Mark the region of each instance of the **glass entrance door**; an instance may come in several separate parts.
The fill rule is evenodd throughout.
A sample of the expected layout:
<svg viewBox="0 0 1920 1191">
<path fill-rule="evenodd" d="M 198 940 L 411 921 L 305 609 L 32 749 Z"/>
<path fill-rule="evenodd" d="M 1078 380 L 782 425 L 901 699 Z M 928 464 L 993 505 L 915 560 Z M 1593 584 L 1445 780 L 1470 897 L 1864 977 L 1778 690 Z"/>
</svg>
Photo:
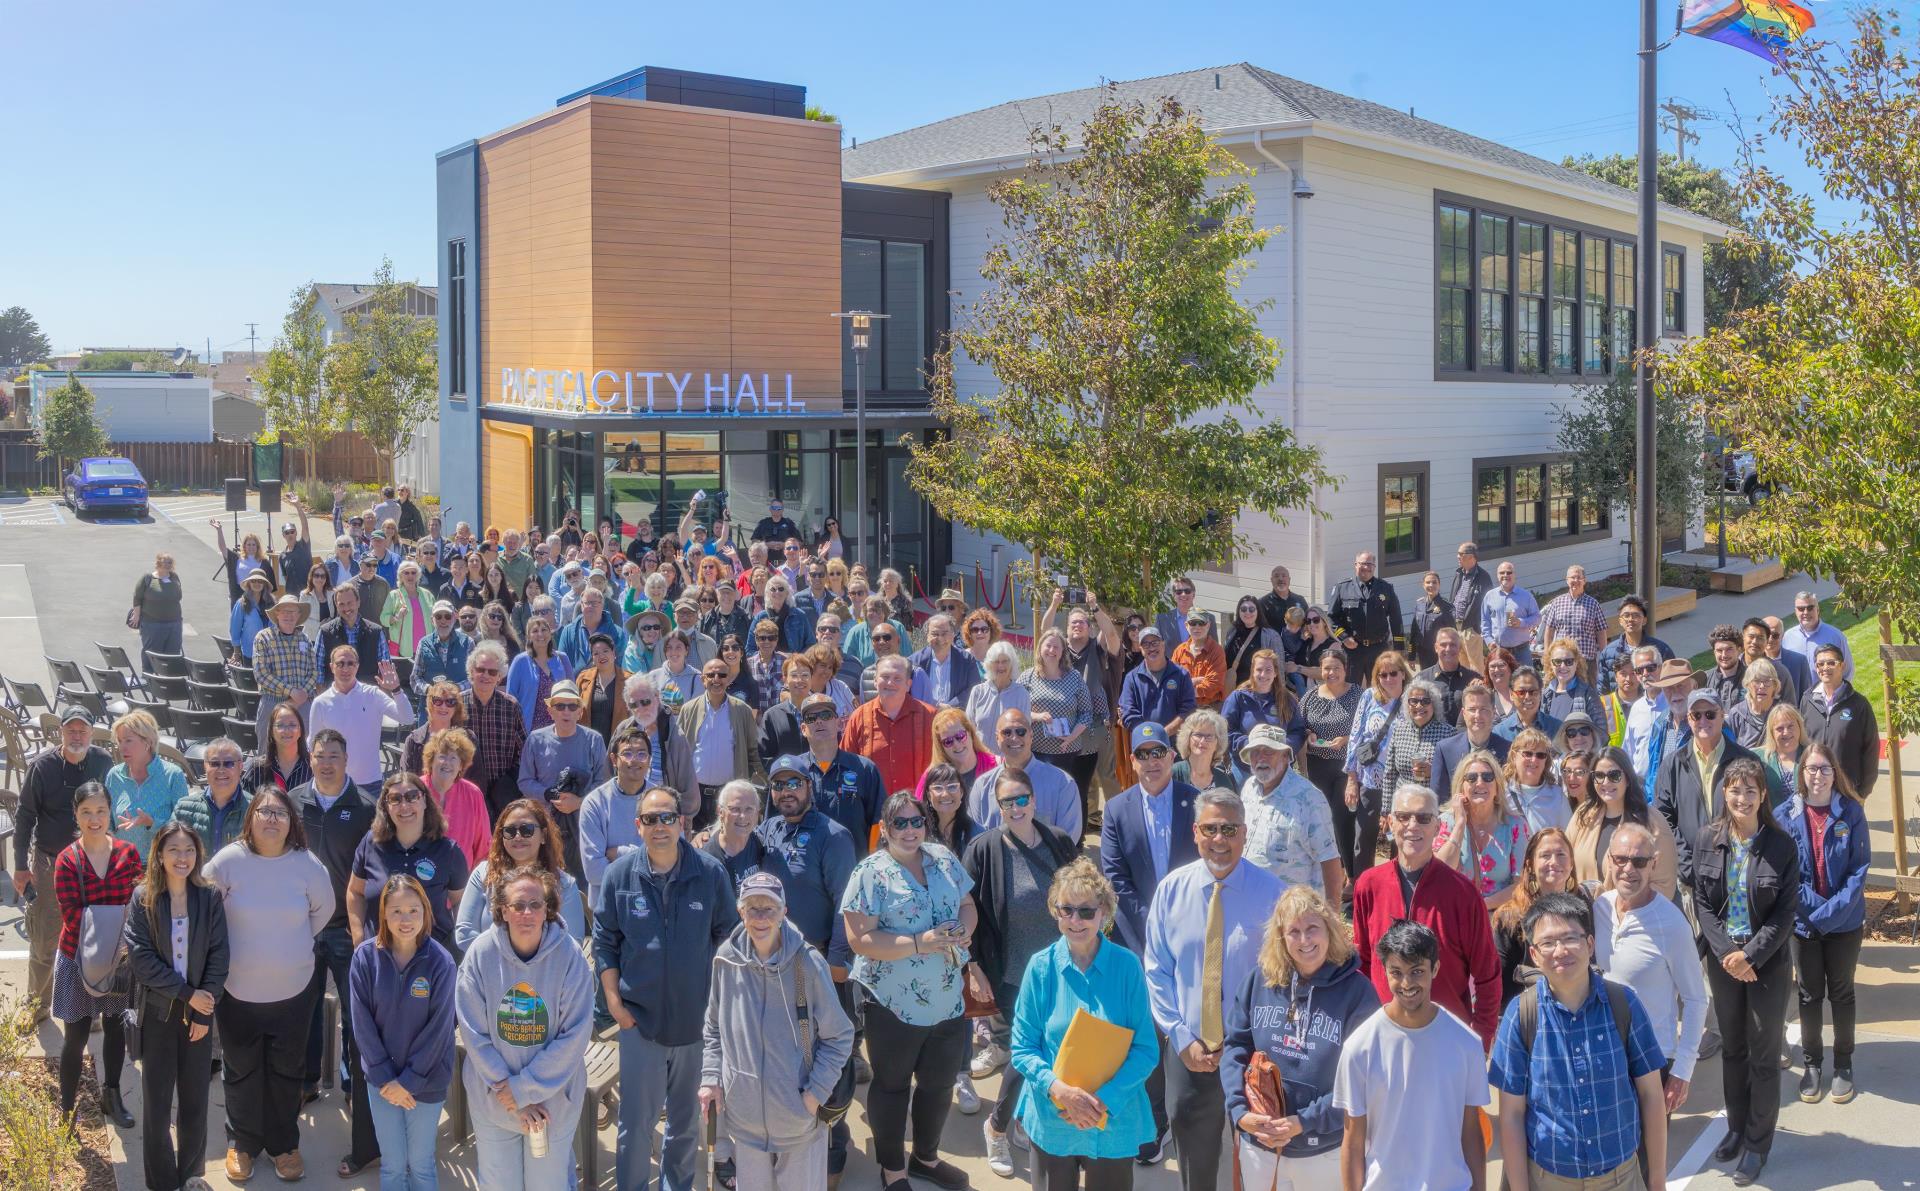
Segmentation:
<svg viewBox="0 0 1920 1191">
<path fill-rule="evenodd" d="M 922 586 L 937 595 L 939 577 L 930 575 L 926 553 L 925 505 L 909 483 L 905 473 L 910 458 L 904 450 L 890 447 L 881 451 L 877 466 L 878 504 L 883 520 L 879 533 L 880 552 L 885 564 L 907 575 L 918 573 Z"/>
</svg>

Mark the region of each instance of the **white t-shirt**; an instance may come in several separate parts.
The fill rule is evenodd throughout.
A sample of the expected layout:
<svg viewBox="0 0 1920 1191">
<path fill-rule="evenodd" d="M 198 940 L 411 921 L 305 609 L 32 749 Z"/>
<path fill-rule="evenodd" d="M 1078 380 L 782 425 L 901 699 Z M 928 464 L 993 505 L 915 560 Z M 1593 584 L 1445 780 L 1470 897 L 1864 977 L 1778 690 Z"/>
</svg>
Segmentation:
<svg viewBox="0 0 1920 1191">
<path fill-rule="evenodd" d="M 1489 1104 L 1486 1062 L 1481 1040 L 1470 1028 L 1442 1008 L 1425 1028 L 1410 1030 L 1394 1024 L 1385 1011 L 1372 1014 L 1351 1033 L 1343 1046 L 1333 1093 L 1333 1104 L 1351 1116 L 1368 1118 L 1365 1189 L 1421 1188 L 1431 1191 L 1463 1191 L 1472 1185 L 1460 1145 L 1464 1108 Z"/>
</svg>

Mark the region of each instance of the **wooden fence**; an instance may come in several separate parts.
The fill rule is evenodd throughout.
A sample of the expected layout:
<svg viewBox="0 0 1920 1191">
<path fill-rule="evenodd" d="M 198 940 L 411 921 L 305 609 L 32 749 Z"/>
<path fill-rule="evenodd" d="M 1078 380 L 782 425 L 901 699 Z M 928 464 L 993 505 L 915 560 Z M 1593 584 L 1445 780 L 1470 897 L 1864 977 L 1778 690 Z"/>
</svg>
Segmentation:
<svg viewBox="0 0 1920 1191">
<path fill-rule="evenodd" d="M 218 489 L 226 479 L 249 477 L 252 443 L 214 441 L 185 443 L 111 443 L 107 453 L 128 458 L 138 466 L 151 487 L 158 489 Z M 315 453 L 321 480 L 371 484 L 383 478 L 380 458 L 368 441 L 357 431 L 340 432 Z M 53 458 L 36 458 L 37 444 L 17 439 L 0 443 L 0 491 L 18 492 L 36 488 L 59 488 L 63 475 Z M 289 446 L 285 453 L 286 476 L 291 480 L 306 479 L 305 454 Z"/>
</svg>

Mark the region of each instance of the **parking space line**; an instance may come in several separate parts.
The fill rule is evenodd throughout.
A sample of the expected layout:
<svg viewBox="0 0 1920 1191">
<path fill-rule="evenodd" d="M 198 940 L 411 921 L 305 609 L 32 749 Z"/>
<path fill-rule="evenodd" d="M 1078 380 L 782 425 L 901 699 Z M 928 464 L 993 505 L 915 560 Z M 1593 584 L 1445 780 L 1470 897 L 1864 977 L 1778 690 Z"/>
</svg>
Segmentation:
<svg viewBox="0 0 1920 1191">
<path fill-rule="evenodd" d="M 1692 1177 L 1700 1172 L 1705 1166 L 1713 1147 L 1724 1134 L 1718 1126 L 1725 1120 L 1725 1113 L 1723 1109 L 1714 1116 L 1682 1157 L 1670 1167 L 1667 1184 L 1669 1191 L 1685 1191 Z"/>
</svg>

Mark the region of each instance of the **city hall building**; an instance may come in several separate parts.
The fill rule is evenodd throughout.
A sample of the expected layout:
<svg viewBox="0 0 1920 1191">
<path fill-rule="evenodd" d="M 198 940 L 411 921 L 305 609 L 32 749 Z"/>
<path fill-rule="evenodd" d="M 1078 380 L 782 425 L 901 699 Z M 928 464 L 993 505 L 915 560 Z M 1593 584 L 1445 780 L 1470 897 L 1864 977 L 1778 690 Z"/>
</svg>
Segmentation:
<svg viewBox="0 0 1920 1191">
<path fill-rule="evenodd" d="M 648 67 L 559 99 L 553 109 L 437 155 L 441 304 L 441 489 L 448 517 L 476 525 L 556 527 L 573 511 L 587 528 L 610 519 L 628 536 L 643 519 L 671 532 L 698 493 L 707 495 L 703 520 L 723 506 L 743 539 L 776 496 L 809 535 L 837 517 L 851 547 L 858 478 L 854 361 L 839 310 L 882 311 L 864 367 L 868 554 L 934 585 L 951 552 L 948 528 L 905 483 L 906 440 L 937 433 L 923 384 L 930 354 L 948 328 L 947 196 L 934 192 L 842 183 L 840 125 L 804 119 L 805 88 Z"/>
<path fill-rule="evenodd" d="M 1557 447 L 1559 414 L 1626 360 L 1640 318 L 1655 318 L 1663 341 L 1702 333 L 1704 251 L 1729 229 L 1676 207 L 1660 209 L 1659 309 L 1637 310 L 1636 196 L 1591 175 L 1412 115 L 1242 63 L 1016 100 L 842 147 L 839 126 L 805 121 L 802 88 L 647 68 L 561 100 L 553 110 L 439 156 L 443 486 L 454 516 L 481 523 L 551 525 L 563 510 L 671 529 L 696 491 L 723 492 L 736 526 L 749 529 L 775 494 L 808 531 L 831 514 L 852 526 L 856 484 L 853 366 L 835 310 L 883 311 L 867 366 L 867 525 L 885 562 L 971 589 L 977 566 L 993 582 L 1020 549 L 933 515 L 905 483 L 901 438 L 936 434 L 922 385 L 927 360 L 957 312 L 984 295 L 981 262 L 1004 228 L 989 187 L 1023 168 L 1035 123 L 1081 128 L 1108 94 L 1152 108 L 1174 96 L 1249 170 L 1259 224 L 1275 229 L 1240 289 L 1284 354 L 1277 376 L 1250 393 L 1255 413 L 1317 447 L 1338 483 L 1315 494 L 1316 515 L 1242 518 L 1251 553 L 1194 575 L 1205 607 L 1228 610 L 1240 592 L 1265 592 L 1273 564 L 1289 566 L 1295 590 L 1318 602 L 1371 550 L 1408 607 L 1427 568 L 1450 574 L 1459 542 L 1478 542 L 1483 561 L 1513 558 L 1522 584 L 1551 589 L 1572 562 L 1602 576 L 1626 569 L 1629 526 L 1605 501 L 1588 501 Z M 955 377 L 963 395 L 997 391 L 989 370 L 959 357 Z"/>
</svg>

